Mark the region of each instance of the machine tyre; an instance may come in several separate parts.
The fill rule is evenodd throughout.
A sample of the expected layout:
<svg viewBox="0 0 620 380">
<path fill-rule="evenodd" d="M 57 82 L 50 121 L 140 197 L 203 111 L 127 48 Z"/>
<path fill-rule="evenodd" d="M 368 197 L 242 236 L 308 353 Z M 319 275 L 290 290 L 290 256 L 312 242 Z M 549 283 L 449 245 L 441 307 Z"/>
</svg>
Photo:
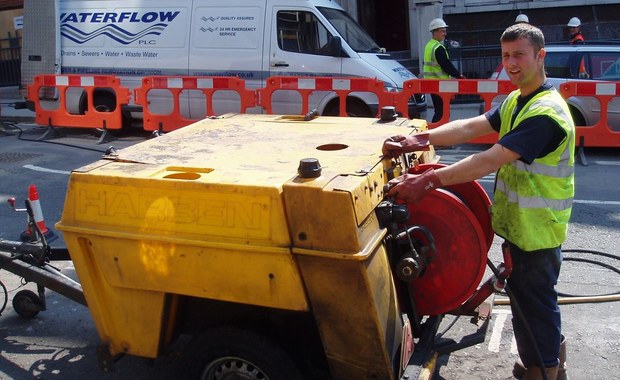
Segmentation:
<svg viewBox="0 0 620 380">
<path fill-rule="evenodd" d="M 301 374 L 294 362 L 284 350 L 264 337 L 253 332 L 230 327 L 222 327 L 206 331 L 199 335 L 189 344 L 185 356 L 187 365 L 186 380 L 202 379 L 208 380 L 233 378 L 271 380 L 303 380 Z"/>
<path fill-rule="evenodd" d="M 348 117 L 373 117 L 373 116 L 367 106 L 363 102 L 351 98 L 347 98 L 347 104 L 346 108 Z M 323 114 L 325 116 L 339 116 L 339 102 L 336 101 L 326 108 Z"/>
<path fill-rule="evenodd" d="M 93 91 L 93 103 L 94 107 L 97 112 L 113 112 L 116 108 L 116 94 L 110 89 L 97 89 Z M 122 127 L 119 129 L 107 129 L 113 136 L 120 136 L 128 129 L 131 124 L 131 115 L 124 112 L 122 114 Z M 80 114 L 85 114 L 88 107 L 86 91 L 83 91 L 80 100 Z M 98 137 L 102 135 L 104 131 L 103 128 L 93 128 L 93 134 Z"/>
<path fill-rule="evenodd" d="M 40 304 L 40 300 L 37 294 L 29 290 L 21 290 L 13 296 L 12 304 L 13 308 L 18 315 L 24 318 L 30 319 L 35 317 L 41 310 Z"/>
<path fill-rule="evenodd" d="M 573 105 L 569 105 L 570 112 L 574 122 L 575 126 L 585 126 L 586 122 L 584 117 L 580 111 L 574 106 Z"/>
</svg>

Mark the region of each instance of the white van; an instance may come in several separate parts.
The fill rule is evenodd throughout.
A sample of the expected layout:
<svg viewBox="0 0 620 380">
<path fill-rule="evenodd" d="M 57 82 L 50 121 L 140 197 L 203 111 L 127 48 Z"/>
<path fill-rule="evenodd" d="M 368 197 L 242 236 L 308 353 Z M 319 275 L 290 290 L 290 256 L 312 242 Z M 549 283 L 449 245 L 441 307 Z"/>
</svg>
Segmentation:
<svg viewBox="0 0 620 380">
<path fill-rule="evenodd" d="M 131 89 L 140 86 L 142 77 L 156 75 L 235 76 L 244 79 L 248 88 L 261 88 L 269 76 L 366 77 L 380 79 L 391 92 L 401 89 L 404 81 L 416 77 L 377 45 L 367 33 L 333 0 L 152 0 L 145 2 L 134 0 L 60 0 L 45 2 L 26 0 L 24 10 L 24 48 L 22 72 L 26 82 L 38 74 L 56 72 L 70 74 L 113 74 L 121 77 L 123 85 Z M 347 100 L 347 112 L 352 116 L 374 116 L 377 112 L 378 101 L 374 95 L 367 93 L 352 93 Z M 291 91 L 278 91 L 274 97 L 274 113 L 297 114 L 301 112 L 301 96 Z M 181 97 L 184 116 L 195 119 L 205 115 L 205 102 L 200 91 L 185 91 Z M 315 108 L 323 115 L 338 115 L 339 101 L 334 92 L 325 91 L 311 95 L 310 108 Z M 216 93 L 214 110 L 219 113 L 240 111 L 235 91 Z M 150 107 L 155 112 L 165 114 L 171 111 L 171 102 L 165 90 L 150 91 Z M 408 117 L 421 117 L 427 105 L 422 94 L 411 98 Z M 100 108 L 114 104 L 113 92 L 100 91 L 94 94 L 94 104 Z M 73 96 L 75 112 L 83 113 L 87 103 L 83 93 Z M 42 25 L 49 24 L 50 14 L 56 14 L 55 34 Z M 45 62 L 45 51 L 50 55 L 57 55 L 57 60 Z"/>
</svg>

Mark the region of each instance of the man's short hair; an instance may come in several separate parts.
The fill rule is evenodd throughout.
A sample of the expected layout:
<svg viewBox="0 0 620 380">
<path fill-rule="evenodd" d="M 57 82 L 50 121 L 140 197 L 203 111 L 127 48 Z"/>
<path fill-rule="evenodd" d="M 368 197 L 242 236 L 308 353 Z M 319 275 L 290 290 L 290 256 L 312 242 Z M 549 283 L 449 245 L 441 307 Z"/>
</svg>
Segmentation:
<svg viewBox="0 0 620 380">
<path fill-rule="evenodd" d="M 512 42 L 517 40 L 520 38 L 526 38 L 534 47 L 536 52 L 541 49 L 545 46 L 544 36 L 541 30 L 531 24 L 519 23 L 511 26 L 506 29 L 502 34 L 500 39 L 500 43 L 507 42 Z"/>
</svg>

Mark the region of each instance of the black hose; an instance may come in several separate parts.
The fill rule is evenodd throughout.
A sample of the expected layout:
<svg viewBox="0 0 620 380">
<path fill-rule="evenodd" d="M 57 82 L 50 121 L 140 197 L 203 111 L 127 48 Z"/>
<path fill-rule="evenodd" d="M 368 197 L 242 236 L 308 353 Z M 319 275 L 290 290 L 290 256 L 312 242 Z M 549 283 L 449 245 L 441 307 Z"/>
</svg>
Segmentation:
<svg viewBox="0 0 620 380">
<path fill-rule="evenodd" d="M 526 334 L 531 343 L 537 357 L 539 366 L 543 380 L 548 380 L 546 373 L 546 368 L 542 356 L 538 347 L 533 333 L 523 313 L 510 288 L 506 282 L 504 289 L 511 301 L 511 306 L 516 313 L 518 318 L 522 321 L 526 332 Z M 499 272 L 490 259 L 487 258 L 487 264 L 493 272 L 495 276 L 499 278 Z"/>
<path fill-rule="evenodd" d="M 28 139 L 22 137 L 23 130 L 13 123 L 4 123 L 7 125 L 19 131 L 17 138 L 22 141 L 34 142 L 38 142 L 51 144 L 63 146 L 80 149 L 97 152 L 106 154 L 105 150 L 83 147 L 76 145 L 63 143 L 52 141 L 33 139 Z"/>
<path fill-rule="evenodd" d="M 8 292 L 3 282 L 1 280 L 0 282 L 0 288 L 2 291 L 4 298 L 2 305 L 0 308 L 0 316 L 5 309 L 8 301 Z"/>
<path fill-rule="evenodd" d="M 615 255 L 603 252 L 591 250 L 581 249 L 567 249 L 569 250 L 562 249 L 562 253 L 568 252 L 569 253 L 587 253 L 606 257 L 618 260 L 620 260 L 620 256 Z"/>
<path fill-rule="evenodd" d="M 620 274 L 620 269 L 617 268 L 608 264 L 593 260 L 582 258 L 564 258 L 564 260 L 569 261 L 583 262 L 601 266 L 608 269 Z M 558 295 L 565 297 L 590 297 L 607 296 L 616 295 L 620 294 L 620 291 L 618 292 L 604 294 L 592 295 L 576 295 L 565 293 L 558 292 Z"/>
</svg>

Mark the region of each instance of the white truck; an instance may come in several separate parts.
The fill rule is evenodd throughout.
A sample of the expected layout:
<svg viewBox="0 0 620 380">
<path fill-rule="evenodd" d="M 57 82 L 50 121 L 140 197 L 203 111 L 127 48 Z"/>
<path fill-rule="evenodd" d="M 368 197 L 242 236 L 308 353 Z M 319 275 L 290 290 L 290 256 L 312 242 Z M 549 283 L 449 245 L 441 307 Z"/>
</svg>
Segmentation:
<svg viewBox="0 0 620 380">
<path fill-rule="evenodd" d="M 403 87 L 403 82 L 416 77 L 377 45 L 367 33 L 333 0 L 182 0 L 174 1 L 154 0 L 147 2 L 132 0 L 64 0 L 46 1 L 26 0 L 24 10 L 24 38 L 22 72 L 22 85 L 27 86 L 35 75 L 52 73 L 75 74 L 112 74 L 121 78 L 122 84 L 130 89 L 139 87 L 144 76 L 234 76 L 244 79 L 248 88 L 261 88 L 269 76 L 360 77 L 376 78 L 384 82 L 387 91 L 396 91 Z M 373 116 L 377 114 L 378 101 L 373 94 L 352 92 L 347 99 L 347 113 L 351 116 Z M 338 115 L 339 99 L 333 91 L 313 92 L 309 106 L 323 115 Z M 196 119 L 206 114 L 205 98 L 197 91 L 188 91 L 182 95 L 181 109 L 185 117 Z M 273 113 L 300 114 L 301 99 L 286 91 L 274 94 Z M 216 93 L 214 107 L 217 113 L 239 112 L 235 91 Z M 164 91 L 154 91 L 149 100 L 151 109 L 170 112 L 170 96 Z M 411 97 L 408 116 L 421 118 L 426 108 L 424 94 Z M 93 102 L 98 109 L 115 104 L 114 92 L 102 90 L 94 93 Z M 79 114 L 85 113 L 87 106 L 84 92 L 76 91 L 67 106 Z M 139 107 L 128 105 L 127 111 L 139 115 Z M 258 109 L 249 112 L 262 112 Z"/>
</svg>

